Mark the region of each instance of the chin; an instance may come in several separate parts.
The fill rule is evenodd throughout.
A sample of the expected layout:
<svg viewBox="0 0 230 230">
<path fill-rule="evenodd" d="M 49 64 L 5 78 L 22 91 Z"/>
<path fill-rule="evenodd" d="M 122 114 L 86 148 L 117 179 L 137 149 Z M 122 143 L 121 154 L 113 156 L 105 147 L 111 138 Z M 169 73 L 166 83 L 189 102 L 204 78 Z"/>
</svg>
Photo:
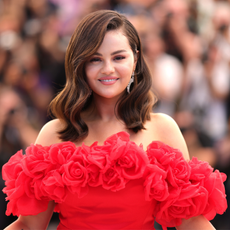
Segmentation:
<svg viewBox="0 0 230 230">
<path fill-rule="evenodd" d="M 103 98 L 112 99 L 117 98 L 117 99 L 125 93 L 124 91 L 120 93 L 114 93 L 100 94 L 96 94 L 100 97 Z"/>
</svg>

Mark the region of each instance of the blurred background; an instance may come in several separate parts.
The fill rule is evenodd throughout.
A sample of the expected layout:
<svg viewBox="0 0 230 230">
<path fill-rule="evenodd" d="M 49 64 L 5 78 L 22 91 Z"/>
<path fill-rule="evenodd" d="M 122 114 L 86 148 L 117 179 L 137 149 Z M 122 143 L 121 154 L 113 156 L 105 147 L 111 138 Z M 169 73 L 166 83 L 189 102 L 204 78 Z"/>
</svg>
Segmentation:
<svg viewBox="0 0 230 230">
<path fill-rule="evenodd" d="M 230 61 L 230 1 L 204 0 L 0 0 L 0 162 L 1 166 L 8 161 L 10 157 L 20 149 L 24 149 L 29 145 L 34 142 L 39 131 L 44 124 L 51 119 L 47 113 L 47 108 L 51 100 L 64 85 L 65 81 L 64 61 L 65 51 L 71 35 L 81 19 L 90 12 L 101 9 L 111 9 L 125 14 L 134 25 L 138 31 L 142 40 L 145 57 L 151 71 L 153 80 L 152 90 L 157 95 L 159 100 L 153 109 L 154 112 L 163 112 L 173 117 L 180 127 L 188 146 L 190 155 L 209 162 L 214 168 L 224 172 L 229 176 L 230 166 Z M 6 204 L 4 194 L 0 191 L 0 230 L 16 219 L 5 215 Z M 219 230 L 230 229 L 230 215 L 229 208 L 224 215 L 215 217 L 212 223 Z M 48 229 L 55 229 L 58 221 L 55 213 Z M 225 184 L 228 197 L 230 192 L 230 183 L 228 178 Z M 0 189 L 4 188 L 4 182 L 0 177 Z M 156 222 L 156 229 L 162 228 Z"/>
</svg>

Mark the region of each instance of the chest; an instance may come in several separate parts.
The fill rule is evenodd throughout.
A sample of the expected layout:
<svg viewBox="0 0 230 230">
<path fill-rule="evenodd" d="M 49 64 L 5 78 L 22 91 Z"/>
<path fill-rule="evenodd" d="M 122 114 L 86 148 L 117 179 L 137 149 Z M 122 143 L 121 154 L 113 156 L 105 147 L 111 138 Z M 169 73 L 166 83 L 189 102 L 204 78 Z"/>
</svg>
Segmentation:
<svg viewBox="0 0 230 230">
<path fill-rule="evenodd" d="M 143 135 L 131 134 L 130 137 L 130 141 L 135 142 L 138 146 L 142 145 L 144 150 L 147 150 L 148 145 L 153 141 L 158 139 L 156 138 L 154 139 L 152 135 Z M 89 134 L 88 137 L 83 140 L 83 143 L 88 146 L 90 146 L 95 142 L 97 141 L 98 143 L 98 145 L 103 145 L 104 141 L 110 136 L 114 134 L 108 135 L 103 135 L 103 137 L 99 136 L 101 135 L 96 135 L 94 136 Z M 78 142 L 80 143 L 75 143 L 75 144 L 77 147 L 82 145 L 82 142 Z"/>
<path fill-rule="evenodd" d="M 147 123 L 146 123 L 145 127 L 146 129 L 145 130 L 141 130 L 136 133 L 129 129 L 128 129 L 121 125 L 114 125 L 94 126 L 88 126 L 89 128 L 88 136 L 82 141 L 74 144 L 77 146 L 81 146 L 82 142 L 86 145 L 89 146 L 93 144 L 96 140 L 98 143 L 98 145 L 103 145 L 105 140 L 109 137 L 115 134 L 123 131 L 129 134 L 130 136 L 130 141 L 131 141 L 135 142 L 139 147 L 140 143 L 142 145 L 144 150 L 146 150 L 148 145 L 153 141 L 156 140 L 160 140 L 160 138 L 156 129 Z"/>
</svg>

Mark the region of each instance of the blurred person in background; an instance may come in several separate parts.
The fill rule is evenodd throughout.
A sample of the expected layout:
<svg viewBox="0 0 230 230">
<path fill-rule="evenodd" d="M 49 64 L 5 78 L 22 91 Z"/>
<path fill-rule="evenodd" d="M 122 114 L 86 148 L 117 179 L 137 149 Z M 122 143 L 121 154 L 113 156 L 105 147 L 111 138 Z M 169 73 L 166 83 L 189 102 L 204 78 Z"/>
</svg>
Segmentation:
<svg viewBox="0 0 230 230">
<path fill-rule="evenodd" d="M 182 91 L 180 103 L 179 107 L 179 111 L 189 111 L 193 117 L 194 126 L 202 136 L 203 142 L 202 140 L 203 145 L 211 147 L 215 146 L 215 143 L 226 135 L 227 131 L 227 122 L 228 124 L 226 101 L 229 95 L 230 79 L 230 74 L 228 61 L 215 40 L 209 44 L 205 44 L 204 38 L 188 32 L 186 36 L 180 36 L 184 38 L 183 45 L 183 49 L 181 49 L 184 62 L 185 72 L 184 86 Z"/>
<path fill-rule="evenodd" d="M 38 134 L 38 130 L 29 122 L 28 109 L 22 99 L 16 91 L 10 87 L 0 84 L 0 168 L 7 162 L 12 155 L 13 155 L 17 148 L 21 148 L 25 149 L 28 144 L 34 142 Z M 5 196 L 0 192 L 0 229 L 2 229 L 16 219 L 12 216 L 8 217 L 4 215 L 5 211 L 4 208 L 6 208 Z M 4 187 L 4 183 L 1 176 L 0 183 L 1 191 Z"/>
<path fill-rule="evenodd" d="M 153 91 L 157 90 L 158 102 L 154 109 L 155 112 L 162 112 L 167 114 L 173 117 L 177 107 L 176 104 L 181 91 L 183 76 L 183 67 L 180 61 L 175 57 L 169 54 L 165 53 L 165 44 L 162 38 L 158 29 L 154 30 L 149 29 L 145 36 L 144 43 L 144 48 L 146 59 L 150 69 L 152 76 L 153 81 L 152 82 Z"/>
<path fill-rule="evenodd" d="M 225 61 L 230 65 L 230 6 L 229 2 L 223 1 L 217 1 L 215 4 L 215 9 L 214 9 L 212 18 L 211 18 L 213 33 L 211 37 L 212 38 L 211 42 L 214 43 L 217 47 L 221 55 L 221 58 Z"/>
</svg>

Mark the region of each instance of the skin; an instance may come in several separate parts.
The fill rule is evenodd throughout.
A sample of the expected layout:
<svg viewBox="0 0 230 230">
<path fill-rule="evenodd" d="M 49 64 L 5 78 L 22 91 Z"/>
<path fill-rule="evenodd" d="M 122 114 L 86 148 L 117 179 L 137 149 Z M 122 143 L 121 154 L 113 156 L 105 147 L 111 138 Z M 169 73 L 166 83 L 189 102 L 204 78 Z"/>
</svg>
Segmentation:
<svg viewBox="0 0 230 230">
<path fill-rule="evenodd" d="M 121 30 L 113 30 L 106 33 L 104 40 L 102 44 L 99 48 L 95 55 L 94 55 L 87 60 L 85 68 L 88 83 L 94 94 L 95 101 L 99 101 L 98 100 L 100 96 L 100 99 L 112 99 L 116 101 L 124 91 L 130 80 L 132 73 L 135 69 L 137 58 L 133 54 L 126 37 Z M 109 77 L 116 79 L 115 84 L 109 85 L 103 85 L 100 79 Z M 113 47 L 109 46 L 113 45 Z"/>
<path fill-rule="evenodd" d="M 89 127 L 89 134 L 83 141 L 86 145 L 90 145 L 97 140 L 99 145 L 103 144 L 104 140 L 113 134 L 124 130 L 130 134 L 130 140 L 135 142 L 137 145 L 142 144 L 145 151 L 148 145 L 154 140 L 161 141 L 175 148 L 180 149 L 183 154 L 185 159 L 189 159 L 187 147 L 183 137 L 175 121 L 169 116 L 162 114 L 151 114 L 151 120 L 145 123 L 145 129 L 135 133 L 127 129 L 123 121 L 116 117 L 114 113 L 114 107 L 119 96 L 124 92 L 129 81 L 132 73 L 135 69 L 137 58 L 133 53 L 126 37 L 121 30 L 107 32 L 102 44 L 99 48 L 97 54 L 94 55 L 87 61 L 86 68 L 87 81 L 93 92 L 94 100 L 91 107 L 81 115 Z M 47 210 L 35 216 L 20 216 L 17 221 L 10 225 L 6 230 L 17 229 L 46 229 L 52 215 L 54 207 L 54 202 L 50 202 Z M 35 143 L 45 146 L 62 142 L 59 138 L 57 132 L 64 125 L 60 120 L 56 119 L 47 123 L 40 132 Z M 210 223 L 202 216 L 199 216 L 188 220 L 184 220 L 181 226 L 177 227 L 178 230 L 200 229 L 205 230 L 209 230 L 214 229 Z M 105 85 L 100 82 L 99 78 L 110 76 L 118 79 L 113 85 Z M 75 145 L 78 146 L 82 145 L 82 142 L 76 142 Z"/>
</svg>

